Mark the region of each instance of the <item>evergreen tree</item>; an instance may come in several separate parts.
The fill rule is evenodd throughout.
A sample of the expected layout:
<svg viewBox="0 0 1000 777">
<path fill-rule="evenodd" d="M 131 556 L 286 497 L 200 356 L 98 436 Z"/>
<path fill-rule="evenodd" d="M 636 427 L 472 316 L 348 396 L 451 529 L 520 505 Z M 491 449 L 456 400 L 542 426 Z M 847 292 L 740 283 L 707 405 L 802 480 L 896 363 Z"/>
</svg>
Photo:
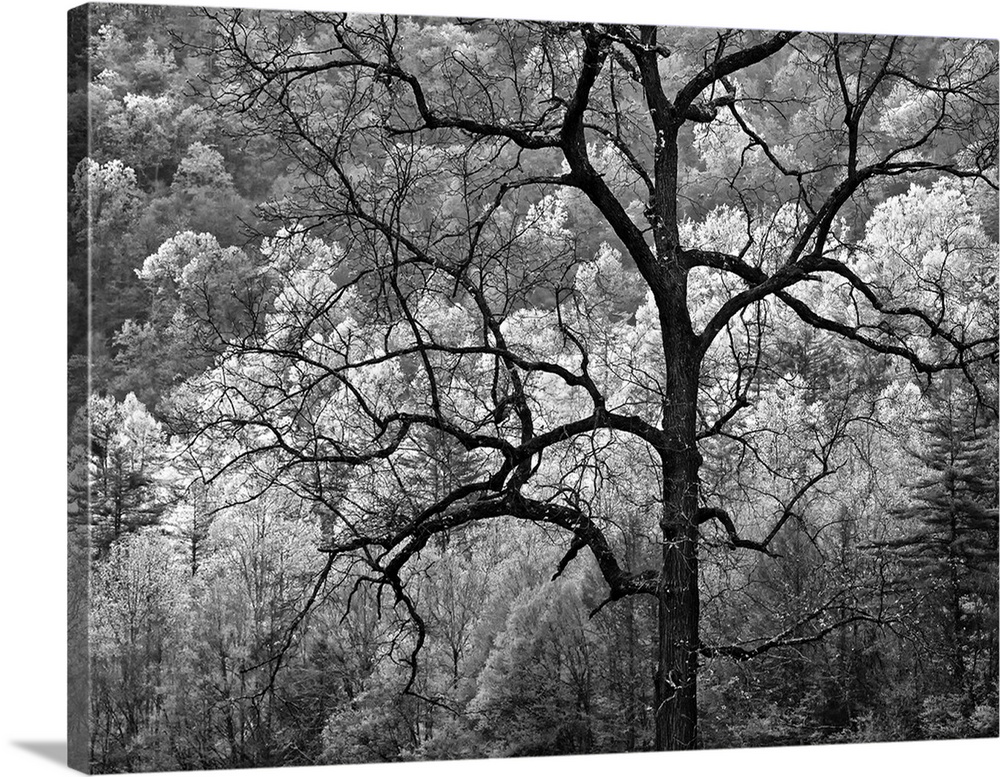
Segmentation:
<svg viewBox="0 0 1000 777">
<path fill-rule="evenodd" d="M 918 443 L 912 451 L 916 473 L 908 489 L 908 501 L 894 512 L 903 526 L 903 535 L 888 543 L 902 560 L 905 572 L 921 598 L 918 611 L 930 634 L 925 634 L 938 656 L 945 662 L 952 680 L 966 691 L 971 704 L 996 685 L 996 631 L 987 625 L 997 618 L 997 527 L 996 418 L 976 405 L 967 387 L 946 383 L 927 394 L 927 409 L 919 420 Z"/>
<path fill-rule="evenodd" d="M 103 556 L 113 542 L 128 533 L 157 523 L 173 497 L 173 490 L 164 470 L 167 456 L 165 438 L 161 425 L 132 393 L 120 403 L 113 398 L 93 394 L 90 400 L 90 501 L 93 548 L 98 556 Z"/>
</svg>

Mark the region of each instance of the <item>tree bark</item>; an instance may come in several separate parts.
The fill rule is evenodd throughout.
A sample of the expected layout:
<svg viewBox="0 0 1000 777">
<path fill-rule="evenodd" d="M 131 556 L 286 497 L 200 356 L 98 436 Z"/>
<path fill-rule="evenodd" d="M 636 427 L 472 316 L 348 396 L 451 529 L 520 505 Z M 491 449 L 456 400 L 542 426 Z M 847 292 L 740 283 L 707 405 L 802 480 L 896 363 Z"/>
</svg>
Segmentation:
<svg viewBox="0 0 1000 777">
<path fill-rule="evenodd" d="M 662 565 L 658 588 L 658 657 L 655 684 L 655 747 L 659 750 L 685 750 L 697 747 L 697 694 L 699 601 L 698 576 L 698 474 L 701 462 L 696 443 L 696 410 L 698 362 L 695 343 L 686 306 L 686 283 L 682 269 L 660 306 L 665 365 L 662 427 L 665 433 L 665 445 L 661 451 L 663 502 L 660 524 L 662 535 Z"/>
<path fill-rule="evenodd" d="M 656 680 L 656 748 L 662 750 L 678 750 L 691 749 L 697 746 L 697 653 L 699 606 L 696 527 L 685 515 L 687 508 L 678 509 L 677 502 L 687 505 L 693 500 L 683 492 L 683 484 L 680 488 L 668 487 L 664 489 L 665 503 L 662 527 L 664 540 L 658 606 L 659 653 Z M 664 467 L 664 473 L 667 478 L 670 467 Z"/>
</svg>

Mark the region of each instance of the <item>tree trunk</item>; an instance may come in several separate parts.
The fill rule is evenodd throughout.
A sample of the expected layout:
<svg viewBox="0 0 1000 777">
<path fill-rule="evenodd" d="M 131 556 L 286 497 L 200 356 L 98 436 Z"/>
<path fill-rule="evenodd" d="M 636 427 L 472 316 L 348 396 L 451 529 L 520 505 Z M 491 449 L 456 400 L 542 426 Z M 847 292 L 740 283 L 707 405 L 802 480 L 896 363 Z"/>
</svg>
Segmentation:
<svg viewBox="0 0 1000 777">
<path fill-rule="evenodd" d="M 667 750 L 693 749 L 697 744 L 697 657 L 699 598 L 697 583 L 697 562 L 696 527 L 668 504 L 664 508 L 663 534 L 664 538 L 661 580 L 658 593 L 659 615 L 658 620 L 659 652 L 656 682 L 656 748 Z"/>
<path fill-rule="evenodd" d="M 661 571 L 658 589 L 658 657 L 655 684 L 655 747 L 659 750 L 684 750 L 697 748 L 697 690 L 699 601 L 698 578 L 698 475 L 701 459 L 697 449 L 695 433 L 698 364 L 694 354 L 695 344 L 686 310 L 686 291 L 682 290 L 681 304 L 661 311 L 666 371 L 663 405 L 663 428 L 666 438 L 664 449 L 660 451 L 663 477 L 663 505 L 660 523 L 663 538 Z"/>
</svg>

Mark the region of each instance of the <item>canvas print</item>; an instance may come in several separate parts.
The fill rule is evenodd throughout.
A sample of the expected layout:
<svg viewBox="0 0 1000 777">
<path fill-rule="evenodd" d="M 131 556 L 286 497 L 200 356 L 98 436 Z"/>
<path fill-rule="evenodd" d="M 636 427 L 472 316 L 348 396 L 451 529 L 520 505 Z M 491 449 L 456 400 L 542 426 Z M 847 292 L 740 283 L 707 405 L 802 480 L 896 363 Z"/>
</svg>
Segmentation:
<svg viewBox="0 0 1000 777">
<path fill-rule="evenodd" d="M 69 16 L 70 765 L 95 773 L 996 737 L 998 725 L 997 237 L 998 60 L 997 41 L 744 29 L 675 28 L 597 20 L 543 21 L 340 13 L 324 0 L 301 12 L 91 3 Z"/>
</svg>

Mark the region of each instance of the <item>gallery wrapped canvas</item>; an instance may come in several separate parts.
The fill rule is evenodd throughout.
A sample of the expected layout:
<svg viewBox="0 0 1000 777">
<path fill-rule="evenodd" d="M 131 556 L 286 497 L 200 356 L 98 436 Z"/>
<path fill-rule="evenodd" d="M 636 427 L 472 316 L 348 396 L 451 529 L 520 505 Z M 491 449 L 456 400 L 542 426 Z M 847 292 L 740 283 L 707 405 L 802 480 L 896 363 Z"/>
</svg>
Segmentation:
<svg viewBox="0 0 1000 777">
<path fill-rule="evenodd" d="M 105 773 L 996 737 L 998 724 L 997 236 L 998 54 L 995 40 L 636 25 L 605 17 L 561 22 L 351 13 L 91 3 L 69 13 L 69 405 L 70 419 L 69 761 L 78 770 Z"/>
</svg>

